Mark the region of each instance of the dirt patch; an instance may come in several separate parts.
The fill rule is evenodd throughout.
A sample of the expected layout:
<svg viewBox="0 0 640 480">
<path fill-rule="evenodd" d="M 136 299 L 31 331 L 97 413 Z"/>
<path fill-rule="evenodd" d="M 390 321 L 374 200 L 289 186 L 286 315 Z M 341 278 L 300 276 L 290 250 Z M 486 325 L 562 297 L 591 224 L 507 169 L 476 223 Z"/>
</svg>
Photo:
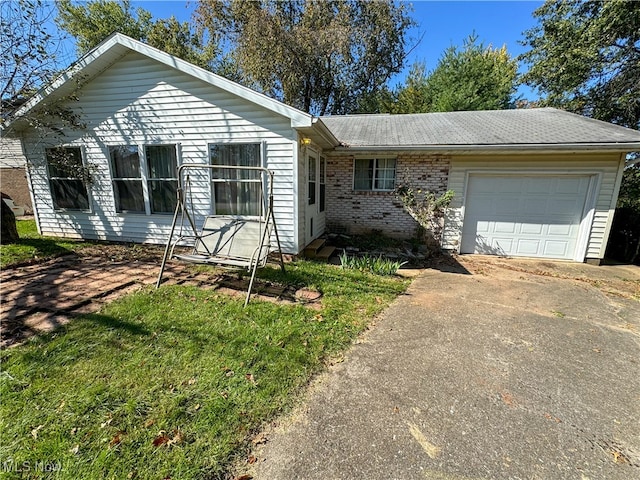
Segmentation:
<svg viewBox="0 0 640 480">
<path fill-rule="evenodd" d="M 103 244 L 89 245 L 81 249 L 77 254 L 79 257 L 94 258 L 98 258 L 114 262 L 156 262 L 159 266 L 163 256 L 165 247 L 159 245 L 137 244 L 117 244 L 105 243 Z"/>
<path fill-rule="evenodd" d="M 582 263 L 558 261 L 508 258 L 503 258 L 492 256 L 468 255 L 455 256 L 458 263 L 475 275 L 487 275 L 497 269 L 513 271 L 535 276 L 577 281 L 595 287 L 608 296 L 627 298 L 640 301 L 640 267 L 632 265 L 609 265 L 595 266 Z"/>
</svg>

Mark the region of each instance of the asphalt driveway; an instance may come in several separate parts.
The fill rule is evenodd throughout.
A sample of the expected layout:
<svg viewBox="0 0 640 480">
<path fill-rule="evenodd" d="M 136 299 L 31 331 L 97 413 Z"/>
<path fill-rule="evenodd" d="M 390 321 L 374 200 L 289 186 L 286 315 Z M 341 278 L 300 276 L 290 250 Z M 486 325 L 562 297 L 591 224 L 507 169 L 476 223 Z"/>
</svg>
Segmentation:
<svg viewBox="0 0 640 480">
<path fill-rule="evenodd" d="M 430 269 L 415 280 L 406 295 L 398 299 L 364 338 L 329 372 L 316 381 L 303 407 L 258 438 L 268 442 L 258 446 L 251 460 L 251 474 L 258 479 L 453 479 L 640 479 L 640 269 L 636 267 L 597 267 L 564 263 L 515 261 L 464 256 L 455 273 Z"/>
</svg>

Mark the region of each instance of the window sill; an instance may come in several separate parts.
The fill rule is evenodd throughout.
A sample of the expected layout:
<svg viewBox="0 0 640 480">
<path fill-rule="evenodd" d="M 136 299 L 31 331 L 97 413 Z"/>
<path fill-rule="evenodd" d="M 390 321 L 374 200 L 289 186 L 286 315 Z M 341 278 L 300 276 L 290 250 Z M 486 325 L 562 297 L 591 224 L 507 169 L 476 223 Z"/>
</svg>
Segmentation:
<svg viewBox="0 0 640 480">
<path fill-rule="evenodd" d="M 353 193 L 359 195 L 388 195 L 393 193 L 393 190 L 352 190 Z"/>
</svg>

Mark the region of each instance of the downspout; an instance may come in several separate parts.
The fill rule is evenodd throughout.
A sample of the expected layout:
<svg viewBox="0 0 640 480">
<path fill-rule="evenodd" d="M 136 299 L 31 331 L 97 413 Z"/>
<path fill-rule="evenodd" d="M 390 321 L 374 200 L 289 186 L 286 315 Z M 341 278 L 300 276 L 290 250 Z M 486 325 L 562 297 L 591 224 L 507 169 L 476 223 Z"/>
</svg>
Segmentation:
<svg viewBox="0 0 640 480">
<path fill-rule="evenodd" d="M 42 236 L 42 232 L 39 219 L 39 211 L 35 196 L 34 191 L 32 184 L 31 167 L 31 163 L 29 159 L 26 154 L 24 146 L 23 136 L 21 133 L 19 137 L 20 142 L 20 146 L 22 154 L 25 159 L 25 171 L 27 179 L 27 184 L 29 192 L 35 221 L 38 233 Z"/>
<path fill-rule="evenodd" d="M 626 157 L 627 153 L 622 153 L 620 156 L 620 160 L 612 197 L 608 213 L 606 226 L 603 234 L 603 238 L 598 257 L 600 259 L 604 259 L 614 217 L 618 197 L 624 173 Z"/>
</svg>

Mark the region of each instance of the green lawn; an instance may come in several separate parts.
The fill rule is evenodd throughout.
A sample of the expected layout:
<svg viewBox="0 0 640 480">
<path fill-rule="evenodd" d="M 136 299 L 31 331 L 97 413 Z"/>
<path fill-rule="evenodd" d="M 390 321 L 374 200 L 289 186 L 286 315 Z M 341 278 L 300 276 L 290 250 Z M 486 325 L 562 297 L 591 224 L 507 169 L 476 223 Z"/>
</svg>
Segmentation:
<svg viewBox="0 0 640 480">
<path fill-rule="evenodd" d="M 1 352 L 0 453 L 5 478 L 42 478 L 43 465 L 57 471 L 47 474 L 45 478 L 84 479 L 186 479 L 225 478 L 234 462 L 245 457 L 251 437 L 267 422 L 287 410 L 297 401 L 300 392 L 331 357 L 346 349 L 376 314 L 406 289 L 407 281 L 394 277 L 385 277 L 304 261 L 287 265 L 287 274 L 268 267 L 260 272 L 262 278 L 319 289 L 323 294 L 321 310 L 254 300 L 243 310 L 243 300 L 192 287 L 165 286 L 158 290 L 148 289 L 116 301 L 98 313 L 78 319 L 52 335 L 33 339 L 24 345 Z M 25 464 L 30 471 L 10 473 Z"/>
<path fill-rule="evenodd" d="M 38 234 L 36 224 L 34 220 L 17 220 L 16 224 L 20 239 L 18 243 L 0 246 L 0 268 L 5 268 L 9 266 L 33 260 L 40 260 L 71 253 L 89 244 L 85 242 L 51 237 L 44 237 Z"/>
</svg>

